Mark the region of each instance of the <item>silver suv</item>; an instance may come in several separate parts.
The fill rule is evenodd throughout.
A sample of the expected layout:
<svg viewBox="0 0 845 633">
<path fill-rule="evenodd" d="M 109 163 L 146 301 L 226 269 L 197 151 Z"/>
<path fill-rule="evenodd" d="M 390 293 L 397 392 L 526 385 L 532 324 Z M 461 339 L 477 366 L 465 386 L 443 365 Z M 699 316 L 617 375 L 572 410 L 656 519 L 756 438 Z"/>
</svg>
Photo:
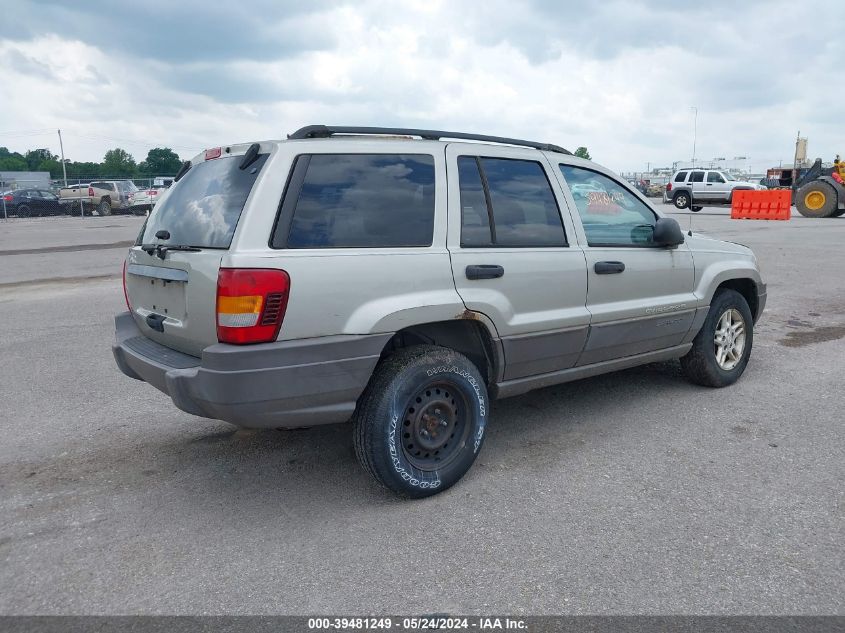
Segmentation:
<svg viewBox="0 0 845 633">
<path fill-rule="evenodd" d="M 757 183 L 737 180 L 727 172 L 717 170 L 693 169 L 677 170 L 666 185 L 663 198 L 664 202 L 672 202 L 678 210 L 688 208 L 695 212 L 700 211 L 706 204 L 731 204 L 733 192 L 737 190 L 763 190 L 767 188 Z"/>
<path fill-rule="evenodd" d="M 631 185 L 608 170 L 556 146 L 513 139 L 426 130 L 308 126 L 285 140 L 212 148 L 184 165 L 175 183 L 151 213 L 125 263 L 124 282 L 127 311 L 116 316 L 115 360 L 126 375 L 152 384 L 186 412 L 246 427 L 298 427 L 353 421 L 356 454 L 366 470 L 385 487 L 408 497 L 425 497 L 450 487 L 468 471 L 482 445 L 493 399 L 652 362 L 679 358 L 688 377 L 699 384 L 717 388 L 735 383 L 745 369 L 752 347 L 753 327 L 767 299 L 754 254 L 744 246 L 681 232 L 676 220 L 662 216 Z"/>
</svg>

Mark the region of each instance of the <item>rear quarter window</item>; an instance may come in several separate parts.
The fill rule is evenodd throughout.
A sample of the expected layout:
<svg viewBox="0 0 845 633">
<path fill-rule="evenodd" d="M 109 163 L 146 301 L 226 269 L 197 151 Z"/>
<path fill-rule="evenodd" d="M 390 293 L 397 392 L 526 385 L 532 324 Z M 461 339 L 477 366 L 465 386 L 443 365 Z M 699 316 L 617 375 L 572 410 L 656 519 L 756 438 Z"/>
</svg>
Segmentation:
<svg viewBox="0 0 845 633">
<path fill-rule="evenodd" d="M 315 154 L 298 156 L 271 244 L 274 248 L 411 247 L 431 246 L 433 237 L 435 181 L 434 162 L 432 155 L 400 154 Z"/>
<path fill-rule="evenodd" d="M 148 222 L 143 237 L 143 243 L 152 243 L 158 230 L 167 230 L 171 236 L 167 243 L 207 248 L 228 248 L 248 197 L 257 178 L 267 159 L 268 154 L 262 154 L 250 166 L 243 170 L 239 168 L 242 156 L 230 156 L 201 162 L 194 166 L 173 187 L 169 195 L 157 205 Z"/>
<path fill-rule="evenodd" d="M 678 172 L 674 179 L 674 182 L 683 182 L 686 180 L 688 173 L 687 171 Z"/>
</svg>

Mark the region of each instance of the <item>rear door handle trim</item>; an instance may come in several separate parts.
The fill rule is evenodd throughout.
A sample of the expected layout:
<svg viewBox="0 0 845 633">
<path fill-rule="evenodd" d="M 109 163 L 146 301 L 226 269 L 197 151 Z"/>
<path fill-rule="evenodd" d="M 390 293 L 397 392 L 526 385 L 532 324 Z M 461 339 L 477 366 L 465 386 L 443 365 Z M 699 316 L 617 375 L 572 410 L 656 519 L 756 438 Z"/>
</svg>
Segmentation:
<svg viewBox="0 0 845 633">
<path fill-rule="evenodd" d="M 499 265 L 468 265 L 465 270 L 466 279 L 474 280 L 500 278 L 504 275 L 504 268 Z"/>
<path fill-rule="evenodd" d="M 615 274 L 622 273 L 625 269 L 625 263 L 618 261 L 603 261 L 594 263 L 594 270 L 596 274 Z"/>
</svg>

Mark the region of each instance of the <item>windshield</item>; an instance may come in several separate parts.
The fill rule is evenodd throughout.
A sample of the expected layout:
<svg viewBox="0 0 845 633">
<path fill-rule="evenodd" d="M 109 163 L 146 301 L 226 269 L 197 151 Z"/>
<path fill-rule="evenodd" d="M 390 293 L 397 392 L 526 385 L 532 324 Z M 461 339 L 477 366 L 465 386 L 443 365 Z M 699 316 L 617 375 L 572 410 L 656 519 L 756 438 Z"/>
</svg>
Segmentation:
<svg viewBox="0 0 845 633">
<path fill-rule="evenodd" d="M 178 183 L 174 184 L 168 196 L 154 208 L 143 236 L 143 243 L 154 243 L 156 231 L 165 230 L 171 234 L 166 243 L 204 248 L 228 248 L 247 198 L 268 155 L 263 153 L 245 170 L 238 169 L 243 156 L 234 156 L 204 161 L 191 168 Z"/>
<path fill-rule="evenodd" d="M 732 175 L 728 173 L 722 172 L 723 177 L 727 180 L 725 181 L 734 181 L 736 180 Z"/>
</svg>

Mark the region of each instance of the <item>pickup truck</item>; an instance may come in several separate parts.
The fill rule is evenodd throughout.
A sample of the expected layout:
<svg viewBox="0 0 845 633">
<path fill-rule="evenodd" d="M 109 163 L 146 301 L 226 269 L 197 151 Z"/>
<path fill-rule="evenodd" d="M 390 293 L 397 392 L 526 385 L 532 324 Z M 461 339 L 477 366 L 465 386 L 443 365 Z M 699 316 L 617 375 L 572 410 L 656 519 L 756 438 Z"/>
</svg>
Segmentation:
<svg viewBox="0 0 845 633">
<path fill-rule="evenodd" d="M 88 184 L 79 184 L 60 189 L 60 202 L 70 214 L 78 211 L 81 203 L 83 209 L 86 214 L 91 214 L 95 211 L 101 216 L 111 215 L 112 211 L 124 210 L 128 211 L 131 207 L 132 199 L 137 188 L 131 180 L 117 180 L 113 181 L 94 181 Z"/>
</svg>

